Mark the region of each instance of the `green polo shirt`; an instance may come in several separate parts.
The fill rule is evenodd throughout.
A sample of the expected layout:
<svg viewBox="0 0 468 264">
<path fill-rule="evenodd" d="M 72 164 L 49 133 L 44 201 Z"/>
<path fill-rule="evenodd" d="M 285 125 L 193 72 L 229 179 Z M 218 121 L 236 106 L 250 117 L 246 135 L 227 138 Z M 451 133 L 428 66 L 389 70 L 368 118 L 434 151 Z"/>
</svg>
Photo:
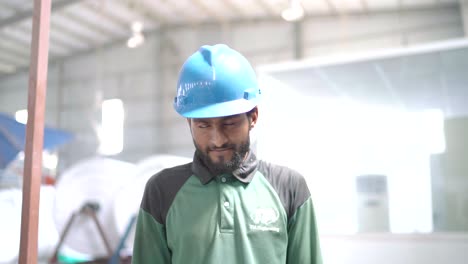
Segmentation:
<svg viewBox="0 0 468 264">
<path fill-rule="evenodd" d="M 192 163 L 164 170 L 152 177 L 147 183 L 138 216 L 132 260 L 134 264 L 220 264 L 296 264 L 321 263 L 321 259 L 313 206 L 305 180 L 301 175 L 290 169 L 260 161 L 251 152 L 241 167 L 232 174 L 212 175 L 196 154 Z"/>
</svg>

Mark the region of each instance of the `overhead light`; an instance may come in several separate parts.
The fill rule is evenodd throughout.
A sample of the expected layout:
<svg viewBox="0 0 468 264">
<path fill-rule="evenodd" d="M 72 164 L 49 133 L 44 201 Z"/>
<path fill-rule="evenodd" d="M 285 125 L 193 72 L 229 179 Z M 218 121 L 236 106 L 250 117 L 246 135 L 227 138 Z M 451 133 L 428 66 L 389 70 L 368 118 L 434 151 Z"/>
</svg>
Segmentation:
<svg viewBox="0 0 468 264">
<path fill-rule="evenodd" d="M 145 39 L 143 35 L 143 34 L 139 33 L 132 35 L 127 41 L 127 46 L 130 48 L 135 48 L 143 44 L 145 40 Z"/>
<path fill-rule="evenodd" d="M 145 40 L 145 38 L 142 32 L 143 30 L 143 23 L 139 21 L 134 21 L 131 26 L 132 34 L 132 35 L 127 41 L 127 46 L 130 48 L 135 48 L 143 44 Z"/>
<path fill-rule="evenodd" d="M 282 11 L 281 15 L 283 19 L 289 22 L 292 22 L 297 21 L 303 18 L 305 13 L 303 8 L 300 2 L 300 0 L 290 0 L 288 8 Z"/>
<path fill-rule="evenodd" d="M 143 29 L 143 23 L 139 21 L 134 21 L 131 26 L 132 32 L 135 33 L 141 33 Z"/>
</svg>

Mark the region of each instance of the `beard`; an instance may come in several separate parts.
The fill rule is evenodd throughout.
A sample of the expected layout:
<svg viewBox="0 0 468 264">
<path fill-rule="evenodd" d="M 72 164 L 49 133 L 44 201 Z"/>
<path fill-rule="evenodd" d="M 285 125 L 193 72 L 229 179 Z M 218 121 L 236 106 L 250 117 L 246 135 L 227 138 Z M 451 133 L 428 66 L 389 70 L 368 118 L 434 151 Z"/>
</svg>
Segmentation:
<svg viewBox="0 0 468 264">
<path fill-rule="evenodd" d="M 196 149 L 196 155 L 198 155 L 211 172 L 217 175 L 227 173 L 231 173 L 239 168 L 250 148 L 250 137 L 247 137 L 246 141 L 242 142 L 239 144 L 225 144 L 220 148 L 232 148 L 234 151 L 231 159 L 226 161 L 222 159 L 218 162 L 213 161 L 209 155 L 209 151 L 213 148 L 207 147 L 203 150 L 194 140 L 194 144 Z"/>
</svg>

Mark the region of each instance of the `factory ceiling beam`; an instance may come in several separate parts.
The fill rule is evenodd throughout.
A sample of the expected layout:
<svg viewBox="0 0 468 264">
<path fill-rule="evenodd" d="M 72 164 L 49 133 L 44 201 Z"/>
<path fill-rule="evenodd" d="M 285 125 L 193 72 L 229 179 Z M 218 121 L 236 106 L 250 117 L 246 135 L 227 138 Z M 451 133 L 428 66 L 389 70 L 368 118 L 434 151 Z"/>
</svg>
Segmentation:
<svg viewBox="0 0 468 264">
<path fill-rule="evenodd" d="M 29 64 L 29 60 L 21 57 L 16 56 L 10 53 L 5 53 L 1 52 L 0 55 L 0 61 L 4 62 L 2 63 L 6 63 L 16 66 L 27 65 Z"/>
<path fill-rule="evenodd" d="M 127 9 L 133 10 L 137 13 L 142 15 L 144 18 L 149 20 L 155 23 L 162 24 L 166 24 L 169 19 L 168 17 L 161 12 L 158 12 L 157 9 L 151 7 L 146 3 L 142 1 L 137 2 L 131 1 L 126 1 L 124 2 L 119 2 L 120 4 L 124 4 Z"/>
<path fill-rule="evenodd" d="M 170 6 L 174 14 L 174 15 L 179 16 L 185 18 L 185 20 L 188 24 L 192 26 L 200 23 L 200 18 L 195 16 L 194 16 L 193 12 L 186 12 L 188 11 L 184 9 L 179 7 L 175 2 L 176 1 L 166 1 L 165 3 Z"/>
<path fill-rule="evenodd" d="M 271 16 L 275 16 L 279 14 L 274 10 L 275 9 L 268 4 L 268 3 L 263 0 L 256 0 L 256 4 L 257 3 L 266 11 L 267 15 Z"/>
<path fill-rule="evenodd" d="M 79 43 L 80 44 L 94 43 L 95 41 L 94 39 L 81 33 L 74 29 L 71 29 L 71 27 L 67 27 L 62 24 L 57 22 L 57 21 L 52 20 L 51 23 L 51 35 L 60 35 L 70 39 Z M 57 18 L 57 15 L 55 15 L 55 18 Z"/>
<path fill-rule="evenodd" d="M 244 10 L 239 7 L 239 6 L 235 4 L 230 0 L 225 0 L 221 2 L 231 10 L 233 10 L 238 14 L 240 14 L 243 18 L 246 15 Z"/>
<path fill-rule="evenodd" d="M 83 8 L 84 7 L 98 15 L 103 17 L 110 22 L 115 25 L 119 27 L 120 30 L 127 30 L 129 27 L 129 23 L 121 18 L 114 15 L 109 12 L 109 10 L 101 6 L 101 7 L 95 6 L 98 4 L 96 3 L 86 2 L 83 4 Z"/>
<path fill-rule="evenodd" d="M 339 13 L 338 12 L 337 7 L 334 5 L 335 4 L 330 1 L 332 0 L 324 0 L 327 6 L 330 11 L 330 15 L 331 14 L 335 15 Z"/>
<path fill-rule="evenodd" d="M 6 52 L 11 55 L 13 55 L 25 60 L 29 60 L 29 45 L 20 44 L 20 43 L 13 41 L 7 36 L 4 34 L 0 33 L 0 39 L 3 39 L 0 43 L 0 51 L 2 51 Z"/>
<path fill-rule="evenodd" d="M 87 19 L 69 11 L 64 11 L 63 14 L 66 18 L 88 29 L 98 35 L 103 36 L 107 38 L 112 38 L 116 36 L 116 34 L 109 30 L 103 27 L 91 22 Z"/>
<path fill-rule="evenodd" d="M 63 53 L 63 51 L 66 51 L 70 49 L 68 44 L 63 42 L 59 40 L 56 40 L 56 42 L 53 38 L 54 42 L 53 45 L 50 45 L 52 50 L 50 53 L 55 56 L 55 55 Z M 31 33 L 31 28 L 29 28 L 27 24 L 21 23 L 23 24 L 16 25 L 15 28 L 18 32 L 20 32 L 25 35 L 30 35 Z M 56 49 L 57 47 L 60 51 L 59 53 Z"/>
<path fill-rule="evenodd" d="M 368 1 L 366 0 L 362 0 L 360 1 L 362 8 L 363 12 L 368 13 L 369 11 Z"/>
<path fill-rule="evenodd" d="M 403 7 L 403 0 L 398 0 L 397 5 L 397 10 L 402 11 Z"/>
<path fill-rule="evenodd" d="M 199 0 L 194 0 L 193 3 L 196 6 L 201 10 L 206 13 L 211 17 L 215 18 L 219 23 L 221 23 L 225 22 L 225 18 L 224 18 L 220 15 L 214 10 L 201 1 Z"/>
<path fill-rule="evenodd" d="M 10 3 L 4 1 L 0 1 L 0 7 L 2 10 L 6 10 L 11 11 L 16 13 L 17 11 L 18 13 L 18 9 L 17 6 L 14 5 Z"/>
<path fill-rule="evenodd" d="M 0 73 L 12 73 L 16 70 L 15 66 L 14 66 L 10 64 L 4 63 L 1 59 L 0 62 Z"/>
<path fill-rule="evenodd" d="M 3 28 L 8 26 L 13 25 L 27 19 L 31 18 L 33 13 L 33 12 L 32 8 L 31 10 L 26 10 L 17 12 L 17 14 L 13 16 L 0 20 L 0 28 Z M 82 0 L 62 0 L 60 1 L 54 1 L 54 2 L 51 7 L 51 12 L 58 10 L 79 2 L 84 1 Z"/>
</svg>

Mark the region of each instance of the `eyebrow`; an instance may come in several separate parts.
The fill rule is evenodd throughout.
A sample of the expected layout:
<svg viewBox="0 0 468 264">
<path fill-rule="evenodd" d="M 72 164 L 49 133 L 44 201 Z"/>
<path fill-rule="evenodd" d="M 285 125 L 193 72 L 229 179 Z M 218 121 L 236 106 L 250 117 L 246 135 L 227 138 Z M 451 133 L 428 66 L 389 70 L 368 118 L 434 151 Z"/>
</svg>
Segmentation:
<svg viewBox="0 0 468 264">
<path fill-rule="evenodd" d="M 235 115 L 228 116 L 222 117 L 220 117 L 222 122 L 223 121 L 224 121 L 232 119 L 238 118 L 242 115 L 241 114 L 237 114 Z M 214 119 L 212 118 L 193 118 L 193 121 L 196 122 L 201 122 L 208 123 L 210 119 Z"/>
</svg>

